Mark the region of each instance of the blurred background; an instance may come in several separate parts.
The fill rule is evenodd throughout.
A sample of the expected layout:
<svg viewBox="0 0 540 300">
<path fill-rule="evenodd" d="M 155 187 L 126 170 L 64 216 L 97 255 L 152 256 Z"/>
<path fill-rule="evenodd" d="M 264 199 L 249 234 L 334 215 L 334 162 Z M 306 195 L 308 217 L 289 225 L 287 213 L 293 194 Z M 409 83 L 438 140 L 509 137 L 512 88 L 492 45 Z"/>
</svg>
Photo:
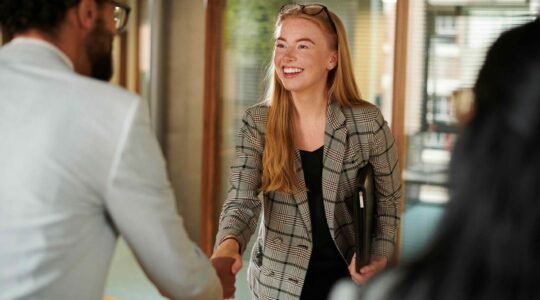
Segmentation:
<svg viewBox="0 0 540 300">
<path fill-rule="evenodd" d="M 262 100 L 265 88 L 264 77 L 271 58 L 274 22 L 280 7 L 292 1 L 270 0 L 128 0 L 132 10 L 127 31 L 115 38 L 115 74 L 112 82 L 139 94 L 149 103 L 154 128 L 168 163 L 168 171 L 177 197 L 178 207 L 190 236 L 207 254 L 211 254 L 220 210 L 226 194 L 229 166 L 233 158 L 235 134 L 239 127 L 242 114 L 246 108 Z M 399 250 L 395 257 L 401 262 L 411 258 L 428 242 L 448 199 L 447 172 L 453 145 L 462 125 L 466 123 L 472 111 L 472 87 L 488 47 L 500 33 L 509 28 L 528 21 L 539 14 L 540 0 L 329 0 L 318 1 L 340 16 L 346 27 L 354 65 L 355 76 L 363 98 L 380 107 L 396 138 L 403 174 L 403 211 Z M 127 246 L 120 239 L 109 276 L 106 294 L 118 299 L 163 299 L 147 280 Z M 244 268 L 237 281 L 237 299 L 249 299 Z M 2 30 L 0 44 L 8 42 L 10 37 Z"/>
</svg>

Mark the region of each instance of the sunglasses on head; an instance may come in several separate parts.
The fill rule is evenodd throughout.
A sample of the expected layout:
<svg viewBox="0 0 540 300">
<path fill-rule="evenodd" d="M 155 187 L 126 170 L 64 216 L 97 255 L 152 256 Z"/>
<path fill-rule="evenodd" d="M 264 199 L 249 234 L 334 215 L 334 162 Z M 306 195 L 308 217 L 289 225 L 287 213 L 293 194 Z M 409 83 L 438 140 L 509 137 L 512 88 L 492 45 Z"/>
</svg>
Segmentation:
<svg viewBox="0 0 540 300">
<path fill-rule="evenodd" d="M 338 33 L 337 30 L 336 26 L 328 9 L 325 5 L 319 4 L 284 4 L 280 9 L 280 15 L 284 14 L 291 10 L 296 9 L 298 9 L 304 14 L 312 16 L 318 15 L 324 11 L 326 14 L 336 34 Z"/>
</svg>

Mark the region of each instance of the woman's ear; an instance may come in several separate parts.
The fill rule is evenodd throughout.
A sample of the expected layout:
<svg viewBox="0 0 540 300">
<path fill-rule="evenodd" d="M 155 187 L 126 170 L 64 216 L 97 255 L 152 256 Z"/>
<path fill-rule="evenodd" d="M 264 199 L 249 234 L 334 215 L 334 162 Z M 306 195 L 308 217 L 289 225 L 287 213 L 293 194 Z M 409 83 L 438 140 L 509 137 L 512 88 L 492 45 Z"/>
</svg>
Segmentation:
<svg viewBox="0 0 540 300">
<path fill-rule="evenodd" d="M 337 51 L 333 51 L 330 57 L 329 63 L 328 64 L 327 69 L 330 70 L 334 69 L 337 65 L 338 58 L 338 54 Z"/>
<path fill-rule="evenodd" d="M 78 21 L 80 25 L 83 29 L 91 30 L 94 26 L 96 22 L 98 15 L 98 9 L 97 5 L 96 0 L 81 0 L 76 8 L 76 13 Z"/>
</svg>

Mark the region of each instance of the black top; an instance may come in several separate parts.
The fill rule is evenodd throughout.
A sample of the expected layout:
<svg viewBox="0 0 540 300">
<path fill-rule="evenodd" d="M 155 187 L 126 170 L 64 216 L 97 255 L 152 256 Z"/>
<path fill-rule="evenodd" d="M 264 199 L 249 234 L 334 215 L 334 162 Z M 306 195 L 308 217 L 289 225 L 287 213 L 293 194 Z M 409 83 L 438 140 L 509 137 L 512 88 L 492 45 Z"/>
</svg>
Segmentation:
<svg viewBox="0 0 540 300">
<path fill-rule="evenodd" d="M 300 150 L 300 153 L 306 186 L 308 190 L 308 199 L 312 228 L 312 232 L 313 248 L 302 292 L 300 299 L 327 299 L 332 286 L 341 278 L 350 276 L 348 271 L 348 267 L 343 259 L 331 237 L 326 218 L 322 192 L 323 146 L 312 152 Z"/>
</svg>

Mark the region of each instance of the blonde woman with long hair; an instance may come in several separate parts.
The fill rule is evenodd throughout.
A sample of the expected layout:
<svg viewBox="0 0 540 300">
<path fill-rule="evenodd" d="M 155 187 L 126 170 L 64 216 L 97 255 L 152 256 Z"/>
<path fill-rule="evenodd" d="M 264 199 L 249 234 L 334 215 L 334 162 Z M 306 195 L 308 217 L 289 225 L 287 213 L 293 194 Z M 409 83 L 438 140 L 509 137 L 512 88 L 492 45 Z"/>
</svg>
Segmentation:
<svg viewBox="0 0 540 300">
<path fill-rule="evenodd" d="M 275 44 L 267 100 L 250 108 L 245 113 L 237 141 L 235 160 L 231 169 L 229 194 L 222 210 L 213 258 L 230 257 L 234 259 L 231 270 L 235 275 L 242 267 L 241 255 L 254 231 L 262 209 L 263 215 L 257 239 L 252 250 L 248 271 L 248 280 L 253 299 L 326 299 L 333 284 L 341 278 L 348 277 L 358 284 L 362 284 L 385 267 L 394 249 L 399 218 L 400 178 L 394 139 L 379 110 L 361 99 L 354 78 L 344 25 L 336 15 L 320 4 L 288 4 L 281 8 L 275 28 Z M 373 167 L 377 195 L 375 235 L 372 246 L 370 263 L 356 272 L 354 265 L 354 233 L 351 212 L 347 207 L 358 191 L 357 175 L 359 170 L 369 164 Z M 263 194 L 262 202 L 257 196 Z"/>
</svg>

